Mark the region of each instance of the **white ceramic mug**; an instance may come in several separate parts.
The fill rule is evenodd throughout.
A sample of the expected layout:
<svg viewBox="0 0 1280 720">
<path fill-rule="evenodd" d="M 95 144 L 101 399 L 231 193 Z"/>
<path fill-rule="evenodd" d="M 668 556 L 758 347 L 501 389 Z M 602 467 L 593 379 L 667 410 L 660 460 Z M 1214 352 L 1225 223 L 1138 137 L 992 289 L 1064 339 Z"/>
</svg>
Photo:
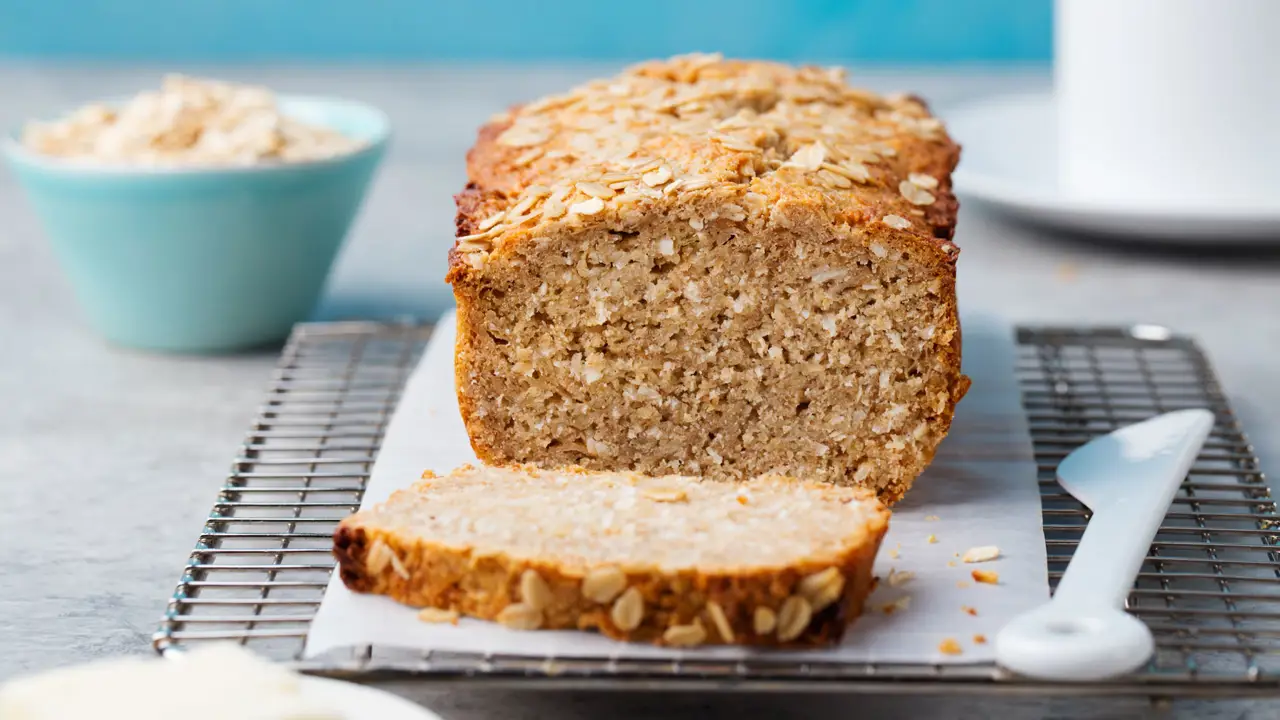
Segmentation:
<svg viewBox="0 0 1280 720">
<path fill-rule="evenodd" d="M 1280 202 L 1280 0 L 1055 0 L 1055 84 L 1060 183 L 1070 195 L 1157 205 L 1273 206 Z"/>
</svg>

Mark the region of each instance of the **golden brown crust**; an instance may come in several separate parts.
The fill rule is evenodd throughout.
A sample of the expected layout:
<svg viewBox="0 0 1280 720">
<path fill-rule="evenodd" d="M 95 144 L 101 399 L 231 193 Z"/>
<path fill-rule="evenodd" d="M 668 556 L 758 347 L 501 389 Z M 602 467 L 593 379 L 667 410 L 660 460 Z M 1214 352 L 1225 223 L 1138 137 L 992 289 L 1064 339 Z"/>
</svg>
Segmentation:
<svg viewBox="0 0 1280 720">
<path fill-rule="evenodd" d="M 717 56 L 691 56 L 637 66 L 617 77 L 586 84 L 565 95 L 549 97 L 509 111 L 484 126 L 467 157 L 469 185 L 458 197 L 458 243 L 451 254 L 449 281 L 460 279 L 503 247 L 565 228 L 618 225 L 703 195 L 766 213 L 781 204 L 796 203 L 814 209 L 831 231 L 897 246 L 914 236 L 946 247 L 945 261 L 952 265 L 959 250 L 951 243 L 958 205 L 949 182 L 961 150 L 917 97 L 883 97 L 847 86 L 842 70 L 721 59 Z M 603 209 L 572 210 L 575 203 L 594 203 L 596 189 L 602 189 Z M 904 219 L 910 226 L 900 229 L 884 225 L 885 217 Z M 925 183 L 904 190 L 914 177 Z"/>
<path fill-rule="evenodd" d="M 792 564 L 774 567 L 684 569 L 672 572 L 641 564 L 627 568 L 625 588 L 635 588 L 643 598 L 643 617 L 635 628 L 618 627 L 612 609 L 625 590 L 613 592 L 612 599 L 601 602 L 584 595 L 584 578 L 591 569 L 550 559 L 517 558 L 503 552 L 440 542 L 380 523 L 373 513 L 363 512 L 345 519 L 334 534 L 334 551 L 341 579 L 352 591 L 385 595 L 410 606 L 438 608 L 477 618 L 501 621 L 504 612 L 525 602 L 521 582 L 528 570 L 535 571 L 550 591 L 550 601 L 541 610 L 539 629 L 591 629 L 617 640 L 671 645 L 670 628 L 700 622 L 707 635 L 699 644 L 733 644 L 780 647 L 809 647 L 836 643 L 861 612 L 874 584 L 872 568 L 881 541 L 888 528 L 889 511 L 877 503 L 862 526 L 835 556 L 801 558 Z M 805 624 L 782 639 L 778 626 L 759 633 L 754 621 L 757 609 L 766 608 L 778 615 L 789 598 L 813 597 L 801 582 L 834 570 L 844 584 Z M 713 615 L 718 609 L 734 637 L 724 638 Z M 834 489 L 830 492 L 863 492 Z"/>
</svg>

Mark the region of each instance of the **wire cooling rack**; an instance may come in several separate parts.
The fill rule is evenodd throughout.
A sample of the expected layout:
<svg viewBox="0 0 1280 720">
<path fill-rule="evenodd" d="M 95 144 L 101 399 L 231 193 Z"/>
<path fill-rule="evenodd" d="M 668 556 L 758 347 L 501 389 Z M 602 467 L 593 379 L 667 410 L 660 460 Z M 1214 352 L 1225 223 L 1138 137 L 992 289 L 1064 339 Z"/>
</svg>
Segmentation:
<svg viewBox="0 0 1280 720">
<path fill-rule="evenodd" d="M 1056 685 L 1012 677 L 992 665 L 636 661 L 395 652 L 363 646 L 344 656 L 302 661 L 303 641 L 334 566 L 329 550 L 335 523 L 357 508 L 398 396 L 430 337 L 431 326 L 364 323 L 299 325 L 288 343 L 258 415 L 184 570 L 153 643 L 159 652 L 170 652 L 201 642 L 234 640 L 309 672 L 373 682 L 478 682 L 544 688 L 685 688 L 902 692 L 1078 693 L 1171 696 L 1280 695 L 1280 520 L 1257 460 L 1206 359 L 1194 341 L 1157 326 L 1097 329 L 1019 328 L 1016 367 L 1036 454 L 1051 584 L 1058 580 L 1083 532 L 1089 512 L 1054 482 L 1055 465 L 1072 449 L 1098 435 L 1168 410 L 1205 406 L 1217 415 L 1214 430 L 1173 502 L 1129 598 L 1128 609 L 1152 628 L 1159 650 L 1146 670 L 1116 681 Z"/>
</svg>

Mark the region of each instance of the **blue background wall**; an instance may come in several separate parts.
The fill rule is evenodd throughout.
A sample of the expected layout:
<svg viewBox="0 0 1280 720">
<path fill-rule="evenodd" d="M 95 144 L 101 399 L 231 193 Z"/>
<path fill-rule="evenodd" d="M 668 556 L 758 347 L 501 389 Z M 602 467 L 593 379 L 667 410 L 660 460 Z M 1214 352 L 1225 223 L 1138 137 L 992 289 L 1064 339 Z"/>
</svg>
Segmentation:
<svg viewBox="0 0 1280 720">
<path fill-rule="evenodd" d="M 1051 0 L 628 0 L 0 0 L 0 57 L 46 59 L 229 61 L 289 60 L 326 61 L 634 59 L 696 50 L 720 50 L 728 54 L 796 60 L 845 60 L 871 63 L 1046 62 L 1050 59 Z"/>
</svg>

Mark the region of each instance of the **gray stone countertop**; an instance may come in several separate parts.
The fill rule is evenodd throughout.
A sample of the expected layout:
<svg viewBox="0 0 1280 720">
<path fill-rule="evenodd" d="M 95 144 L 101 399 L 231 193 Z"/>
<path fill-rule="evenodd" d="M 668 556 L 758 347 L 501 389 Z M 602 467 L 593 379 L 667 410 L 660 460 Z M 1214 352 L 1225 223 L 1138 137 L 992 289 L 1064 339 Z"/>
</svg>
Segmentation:
<svg viewBox="0 0 1280 720">
<path fill-rule="evenodd" d="M 34 216 L 9 173 L 0 173 L 0 677 L 108 655 L 150 652 L 148 640 L 268 380 L 275 358 L 269 353 L 215 357 L 153 356 L 107 346 L 84 327 Z M 1071 238 L 1021 226 L 967 204 L 959 222 L 961 304 L 967 309 L 997 313 L 1014 321 L 1068 324 L 1161 323 L 1199 338 L 1211 356 L 1267 470 L 1280 458 L 1280 389 L 1273 360 L 1280 347 L 1280 249 L 1236 251 L 1159 251 L 1108 240 Z M 196 67 L 183 70 L 263 83 L 284 92 L 338 95 L 371 102 L 387 111 L 395 127 L 394 143 L 317 312 L 319 319 L 432 316 L 451 301 L 443 280 L 445 248 L 452 242 L 452 195 L 463 183 L 462 157 L 479 123 L 511 102 L 558 89 L 613 68 L 597 66 L 432 66 L 384 68 Z M 922 697 L 906 698 L 555 694 L 455 691 L 425 695 L 426 702 L 446 718 L 839 716 L 980 717 L 1130 717 L 1147 711 L 1145 702 Z M 7 128 L 100 97 L 126 94 L 157 84 L 161 67 L 51 67 L 0 64 L 0 125 Z M 912 89 L 942 110 L 983 95 L 1046 87 L 1048 75 L 1039 71 L 877 72 L 856 73 L 864 84 L 880 89 Z M 1258 703 L 1178 703 L 1175 714 L 1202 717 L 1274 717 L 1280 709 Z"/>
</svg>

